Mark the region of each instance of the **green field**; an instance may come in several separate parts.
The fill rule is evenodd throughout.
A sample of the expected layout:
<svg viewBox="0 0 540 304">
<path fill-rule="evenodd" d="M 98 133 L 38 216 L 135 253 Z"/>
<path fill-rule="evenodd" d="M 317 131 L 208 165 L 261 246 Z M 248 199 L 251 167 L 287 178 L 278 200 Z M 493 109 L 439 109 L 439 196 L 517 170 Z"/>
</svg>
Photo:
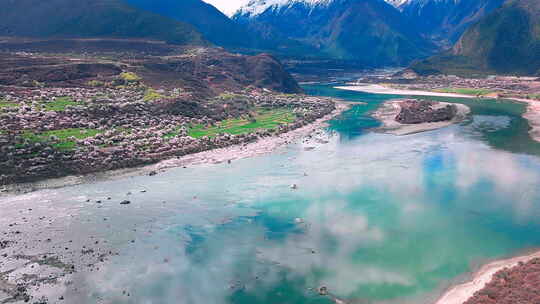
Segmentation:
<svg viewBox="0 0 540 304">
<path fill-rule="evenodd" d="M 220 122 L 217 126 L 207 127 L 200 125 L 191 127 L 188 132 L 188 135 L 195 138 L 200 138 L 206 136 L 213 137 L 220 133 L 226 133 L 234 135 L 254 132 L 254 131 L 262 129 L 267 129 L 265 130 L 273 129 L 280 125 L 290 123 L 295 120 L 295 116 L 290 109 L 276 109 L 274 110 L 259 110 L 253 119 L 245 118 L 230 119 Z"/>
<path fill-rule="evenodd" d="M 20 106 L 16 103 L 13 103 L 2 100 L 0 100 L 0 109 L 7 108 L 13 108 L 18 107 Z"/>
<path fill-rule="evenodd" d="M 66 107 L 69 106 L 74 106 L 81 105 L 81 103 L 75 101 L 68 97 L 57 97 L 56 100 L 48 102 L 45 105 L 45 109 L 48 111 L 56 111 L 60 112 L 61 111 L 65 111 Z"/>
<path fill-rule="evenodd" d="M 435 92 L 460 94 L 477 96 L 478 95 L 486 95 L 494 92 L 492 91 L 487 89 L 483 89 L 463 88 L 444 88 L 442 89 L 438 89 L 434 91 L 437 91 Z"/>
<path fill-rule="evenodd" d="M 76 142 L 69 139 L 72 136 L 78 139 L 83 139 L 95 136 L 97 134 L 101 132 L 95 129 L 73 128 L 68 129 L 53 130 L 40 133 L 36 133 L 29 131 L 24 132 L 23 137 L 33 142 L 44 142 L 49 141 L 50 137 L 55 136 L 59 139 L 59 143 L 55 144 L 54 147 L 63 150 L 71 150 L 75 148 Z"/>
<path fill-rule="evenodd" d="M 149 88 L 150 89 L 146 90 L 143 100 L 149 102 L 162 99 L 168 98 L 168 97 L 157 92 L 155 89 Z"/>
<path fill-rule="evenodd" d="M 120 74 L 120 78 L 128 82 L 136 82 L 141 80 L 141 77 L 136 74 L 132 72 L 124 72 Z"/>
<path fill-rule="evenodd" d="M 242 96 L 243 95 L 239 95 L 232 93 L 230 93 L 226 92 L 228 93 L 223 93 L 218 96 L 217 95 L 217 99 L 226 101 L 230 101 L 236 98 L 241 98 Z"/>
</svg>

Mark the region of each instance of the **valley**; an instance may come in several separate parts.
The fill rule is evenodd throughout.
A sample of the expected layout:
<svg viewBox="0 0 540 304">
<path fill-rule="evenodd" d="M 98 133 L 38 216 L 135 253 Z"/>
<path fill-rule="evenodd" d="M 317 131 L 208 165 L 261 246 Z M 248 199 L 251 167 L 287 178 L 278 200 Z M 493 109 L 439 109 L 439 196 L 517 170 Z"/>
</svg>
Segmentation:
<svg viewBox="0 0 540 304">
<path fill-rule="evenodd" d="M 95 304 L 168 303 L 189 304 L 485 304 L 508 303 L 538 304 L 540 229 L 540 111 L 539 2 L 535 0 L 251 0 L 247 1 L 157 0 L 0 0 L 0 300 L 0 304 Z"/>
<path fill-rule="evenodd" d="M 0 223 L 6 233 L 2 238 L 2 299 L 29 299 L 40 304 L 59 301 L 90 303 L 100 298 L 128 302 L 132 299 L 159 299 L 166 302 L 177 295 L 179 285 L 184 300 L 212 296 L 216 301 L 241 303 L 261 294 L 269 297 L 296 298 L 303 302 L 344 303 L 408 299 L 415 302 L 429 303 L 453 283 L 456 276 L 467 278 L 469 271 L 488 261 L 529 250 L 538 241 L 535 233 L 520 235 L 526 238 L 516 242 L 511 236 L 535 227 L 536 206 L 532 205 L 525 216 L 514 209 L 511 199 L 526 203 L 538 197 L 536 184 L 538 144 L 523 141 L 529 155 L 512 153 L 507 147 L 498 145 L 498 137 L 510 142 L 515 138 L 505 132 L 510 129 L 527 138 L 527 128 L 521 128 L 520 104 L 486 99 L 467 103 L 466 99 L 438 98 L 443 102 L 468 104 L 471 114 L 461 123 L 432 131 L 399 136 L 371 132 L 373 120 L 371 111 L 394 97 L 337 90 L 327 85 L 303 86 L 307 94 L 347 100 L 348 110 L 330 120 L 328 129 L 314 128 L 289 139 L 289 144 L 279 145 L 252 157 L 227 161 L 230 155 L 240 156 L 242 146 L 220 149 L 215 156 L 206 155 L 196 161 L 159 166 L 157 176 L 142 170 L 128 175 L 104 176 L 66 187 L 38 188 L 31 193 L 2 196 L 2 205 L 7 212 Z M 503 173 L 491 166 L 494 161 L 518 176 L 529 174 L 531 182 L 523 183 L 521 176 L 509 184 Z M 360 240 L 349 235 L 360 228 L 344 229 L 340 223 L 346 226 L 361 225 L 364 237 Z M 202 290 L 188 283 L 187 277 L 212 284 Z M 431 262 L 446 270 L 434 272 L 416 270 L 432 267 Z M 374 273 L 396 273 L 396 279 L 382 279 Z M 483 154 L 471 167 L 466 155 Z M 347 269 L 352 269 L 356 281 L 347 284 Z M 465 218 L 464 231 L 455 231 L 454 226 Z M 427 226 L 435 232 L 422 237 L 418 234 Z M 445 191 L 459 193 L 460 199 L 445 196 Z M 143 286 L 134 286 L 131 276 L 137 276 Z M 434 201 L 452 205 L 452 213 Z M 502 228 L 503 236 L 491 229 L 491 224 Z M 477 179 L 468 180 L 471 169 L 478 174 Z M 351 169 L 360 180 L 348 180 Z M 103 285 L 103 278 L 114 280 L 114 285 Z M 404 174 L 410 177 L 410 184 L 401 182 Z M 220 277 L 215 278 L 211 268 L 219 269 Z M 406 191 L 413 197 L 396 199 Z M 321 208 L 326 214 L 321 224 L 319 217 Z M 141 267 L 128 266 L 134 258 Z M 359 182 L 367 189 L 356 193 Z M 314 277 L 320 268 L 324 271 L 319 279 Z M 335 203 L 336 191 L 344 192 Z M 422 174 L 427 182 L 412 177 Z M 156 286 L 166 288 L 165 292 L 155 291 Z M 478 222 L 481 217 L 490 219 L 487 223 Z M 319 294 L 322 285 L 329 293 Z M 52 213 L 59 208 L 65 210 L 60 214 Z M 325 247 L 330 240 L 337 246 Z M 392 263 L 396 258 L 407 263 Z M 372 194 L 373 188 L 384 187 Z M 37 276 L 24 276 L 37 271 Z M 261 146 L 246 146 L 247 150 Z M 507 116 L 511 125 L 504 123 Z M 525 191 L 531 196 L 520 196 Z M 386 221 L 397 216 L 398 220 Z"/>
</svg>

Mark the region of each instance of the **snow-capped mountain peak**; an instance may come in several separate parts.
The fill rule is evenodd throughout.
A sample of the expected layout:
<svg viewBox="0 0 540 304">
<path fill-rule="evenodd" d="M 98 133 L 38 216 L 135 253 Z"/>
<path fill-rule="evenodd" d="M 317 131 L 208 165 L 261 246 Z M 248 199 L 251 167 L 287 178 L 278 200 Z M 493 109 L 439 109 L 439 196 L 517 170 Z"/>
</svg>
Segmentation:
<svg viewBox="0 0 540 304">
<path fill-rule="evenodd" d="M 415 5 L 419 7 L 423 7 L 428 5 L 431 4 L 453 4 L 455 5 L 461 1 L 462 0 L 384 0 L 387 2 L 397 7 L 402 7 L 406 5 Z M 471 0 L 465 0 L 467 1 L 462 1 L 465 2 L 474 2 Z"/>
<path fill-rule="evenodd" d="M 237 12 L 238 15 L 253 17 L 257 16 L 265 12 L 270 9 L 274 10 L 278 10 L 283 8 L 290 7 L 296 4 L 302 4 L 309 8 L 313 8 L 321 6 L 328 6 L 334 2 L 339 0 L 250 0 L 247 4 L 240 8 Z M 379 0 L 384 1 L 397 8 L 399 8 L 404 5 L 410 2 L 417 1 L 419 0 Z M 439 0 L 427 0 L 430 1 L 441 1 Z"/>
<path fill-rule="evenodd" d="M 384 0 L 388 3 L 392 5 L 397 8 L 398 8 L 407 3 L 411 1 L 409 0 Z"/>
<path fill-rule="evenodd" d="M 237 13 L 238 14 L 246 16 L 257 16 L 263 13 L 269 9 L 279 9 L 285 7 L 291 6 L 295 4 L 303 4 L 307 6 L 307 7 L 326 6 L 337 0 L 250 0 L 245 6 L 241 7 Z"/>
</svg>

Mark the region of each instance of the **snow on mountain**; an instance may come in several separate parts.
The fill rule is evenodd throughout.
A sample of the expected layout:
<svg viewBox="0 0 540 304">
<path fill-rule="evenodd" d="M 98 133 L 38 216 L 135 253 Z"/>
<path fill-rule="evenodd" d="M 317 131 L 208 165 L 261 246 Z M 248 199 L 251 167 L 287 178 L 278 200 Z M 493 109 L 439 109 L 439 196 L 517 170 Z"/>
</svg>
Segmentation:
<svg viewBox="0 0 540 304">
<path fill-rule="evenodd" d="M 411 1 L 412 0 L 384 0 L 388 3 L 394 6 L 394 7 L 398 8 L 407 3 Z"/>
<path fill-rule="evenodd" d="M 308 7 L 324 6 L 330 4 L 336 0 L 250 0 L 246 5 L 240 8 L 237 14 L 245 16 L 255 16 L 259 15 L 263 13 L 269 9 L 279 9 L 297 4 L 303 4 Z"/>
<path fill-rule="evenodd" d="M 406 5 L 417 5 L 421 7 L 431 3 L 452 2 L 456 3 L 460 1 L 461 0 L 383 0 L 390 4 L 396 7 L 397 8 L 401 8 Z M 466 0 L 470 2 L 472 0 Z"/>
<path fill-rule="evenodd" d="M 302 4 L 309 8 L 310 7 L 314 8 L 318 6 L 326 6 L 338 0 L 250 0 L 247 4 L 241 7 L 237 12 L 238 15 L 249 16 L 256 16 L 261 14 L 270 9 L 278 10 L 279 9 L 289 7 L 296 4 Z M 454 6 L 461 2 L 467 3 L 468 2 L 473 2 L 473 0 L 464 0 L 466 1 L 458 0 L 379 0 L 384 1 L 393 6 L 401 10 L 406 6 L 415 6 L 421 8 L 429 4 L 452 3 Z"/>
<path fill-rule="evenodd" d="M 243 6 L 237 11 L 236 15 L 249 16 L 253 17 L 259 15 L 263 13 L 269 9 L 276 10 L 284 8 L 289 7 L 296 4 L 302 4 L 309 8 L 314 8 L 318 6 L 327 6 L 338 0 L 250 0 L 247 4 Z M 419 1 L 426 1 L 424 0 L 379 0 L 384 1 L 397 8 L 399 8 L 404 5 L 410 2 Z M 441 1 L 439 0 L 427 0 L 430 1 Z"/>
<path fill-rule="evenodd" d="M 293 55 L 300 54 L 307 57 L 341 60 L 353 60 L 358 66 L 406 65 L 414 59 L 430 55 L 435 46 L 430 42 L 425 40 L 409 23 L 398 10 L 383 0 L 252 0 L 233 16 L 233 20 L 243 25 L 268 41 L 274 41 L 274 46 L 280 52 Z"/>
</svg>

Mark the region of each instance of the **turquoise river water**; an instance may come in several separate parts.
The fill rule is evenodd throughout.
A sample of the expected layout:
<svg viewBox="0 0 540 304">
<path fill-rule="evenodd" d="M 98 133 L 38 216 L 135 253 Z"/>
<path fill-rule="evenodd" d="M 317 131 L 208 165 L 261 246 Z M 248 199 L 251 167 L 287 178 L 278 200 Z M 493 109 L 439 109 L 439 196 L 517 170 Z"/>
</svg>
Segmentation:
<svg viewBox="0 0 540 304">
<path fill-rule="evenodd" d="M 336 90 L 327 85 L 309 85 L 304 87 L 309 94 L 339 97 L 356 104 L 348 111 L 330 122 L 330 127 L 317 139 L 284 147 L 272 154 L 236 161 L 231 164 L 219 164 L 173 169 L 153 177 L 141 176 L 103 181 L 58 189 L 40 191 L 10 199 L 6 206 L 21 200 L 35 200 L 36 210 L 53 210 L 57 219 L 51 227 L 35 233 L 37 238 L 50 234 L 76 241 L 80 235 L 89 235 L 106 242 L 120 254 L 110 257 L 97 271 L 77 273 L 72 281 L 77 290 L 67 289 L 65 296 L 67 303 L 94 303 L 285 304 L 332 303 L 334 297 L 353 303 L 431 303 L 448 287 L 467 278 L 477 267 L 491 260 L 514 255 L 540 247 L 540 145 L 529 139 L 527 122 L 521 116 L 526 107 L 509 101 L 437 98 L 465 103 L 473 109 L 470 117 L 460 124 L 434 131 L 399 137 L 371 131 L 380 124 L 368 115 L 384 101 L 394 97 Z M 98 208 L 86 199 L 112 197 Z M 131 206 L 121 206 L 117 203 L 126 197 L 130 191 Z M 331 296 L 320 296 L 316 288 L 326 286 Z M 298 184 L 298 189 L 292 190 L 290 184 Z"/>
</svg>

